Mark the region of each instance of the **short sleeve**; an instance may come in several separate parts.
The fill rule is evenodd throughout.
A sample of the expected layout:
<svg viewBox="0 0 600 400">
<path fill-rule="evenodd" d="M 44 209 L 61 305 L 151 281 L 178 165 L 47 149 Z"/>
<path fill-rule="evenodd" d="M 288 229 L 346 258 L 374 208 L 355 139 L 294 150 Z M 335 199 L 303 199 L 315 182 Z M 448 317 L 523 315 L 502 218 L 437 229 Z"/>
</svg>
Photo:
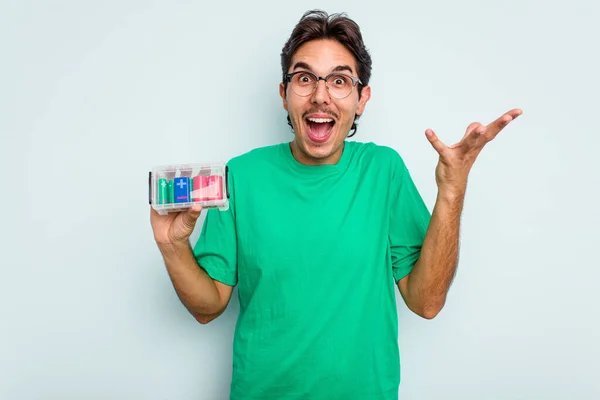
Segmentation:
<svg viewBox="0 0 600 400">
<path fill-rule="evenodd" d="M 237 241 L 235 217 L 234 190 L 234 186 L 230 177 L 228 181 L 229 195 L 229 208 L 226 210 L 220 210 L 215 208 L 207 209 L 205 220 L 198 239 L 193 249 L 194 255 L 200 267 L 204 269 L 211 278 L 230 286 L 235 286 L 237 283 Z"/>
<path fill-rule="evenodd" d="M 401 160 L 394 172 L 392 182 L 389 238 L 393 275 L 396 282 L 403 278 L 411 272 L 420 255 L 422 246 L 431 217 L 430 213 L 415 185 L 407 168 Z"/>
</svg>

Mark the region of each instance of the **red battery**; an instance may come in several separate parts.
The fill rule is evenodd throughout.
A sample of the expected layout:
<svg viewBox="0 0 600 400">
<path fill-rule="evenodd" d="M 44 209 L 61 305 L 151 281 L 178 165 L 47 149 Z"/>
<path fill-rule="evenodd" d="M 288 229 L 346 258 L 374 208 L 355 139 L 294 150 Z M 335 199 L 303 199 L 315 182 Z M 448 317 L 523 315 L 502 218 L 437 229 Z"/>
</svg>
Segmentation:
<svg viewBox="0 0 600 400">
<path fill-rule="evenodd" d="M 219 175 L 210 176 L 206 177 L 207 190 L 206 194 L 207 196 L 206 200 L 222 200 L 223 198 L 222 181 L 222 177 Z"/>
<path fill-rule="evenodd" d="M 193 177 L 193 182 L 192 201 L 204 201 L 223 200 L 222 177 L 218 175 L 210 176 L 202 176 L 198 175 Z"/>
<path fill-rule="evenodd" d="M 201 199 L 202 188 L 205 186 L 204 182 L 203 182 L 206 177 L 197 175 L 193 177 L 193 182 L 192 191 L 191 198 L 192 196 L 192 201 L 200 201 Z"/>
</svg>

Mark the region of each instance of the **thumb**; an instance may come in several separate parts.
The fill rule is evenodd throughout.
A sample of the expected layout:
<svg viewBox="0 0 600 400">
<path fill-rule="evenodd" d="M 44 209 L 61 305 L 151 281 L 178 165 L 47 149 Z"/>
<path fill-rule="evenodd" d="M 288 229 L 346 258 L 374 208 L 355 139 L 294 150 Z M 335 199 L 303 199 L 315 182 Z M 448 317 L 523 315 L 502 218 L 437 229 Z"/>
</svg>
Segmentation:
<svg viewBox="0 0 600 400">
<path fill-rule="evenodd" d="M 440 140 L 432 129 L 427 129 L 425 132 L 427 138 L 436 151 L 441 155 L 441 153 L 445 150 L 447 146 Z"/>
<path fill-rule="evenodd" d="M 197 220 L 201 213 L 202 207 L 197 205 L 194 205 L 181 214 L 182 223 L 186 230 L 193 231 Z"/>
</svg>

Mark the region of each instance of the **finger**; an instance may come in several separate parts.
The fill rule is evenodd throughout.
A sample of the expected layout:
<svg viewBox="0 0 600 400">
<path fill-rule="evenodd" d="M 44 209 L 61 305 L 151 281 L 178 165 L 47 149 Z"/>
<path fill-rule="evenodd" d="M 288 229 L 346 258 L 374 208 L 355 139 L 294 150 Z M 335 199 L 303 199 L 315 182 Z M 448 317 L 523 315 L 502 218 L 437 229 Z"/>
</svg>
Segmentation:
<svg viewBox="0 0 600 400">
<path fill-rule="evenodd" d="M 197 219 L 200 215 L 203 207 L 197 204 L 193 204 L 187 211 L 186 209 L 186 217 L 189 218 L 195 225 L 195 223 Z"/>
<path fill-rule="evenodd" d="M 478 122 L 474 122 L 470 124 L 469 125 L 465 132 L 465 136 L 464 134 L 463 139 L 467 137 L 474 129 L 482 125 L 482 124 Z"/>
<path fill-rule="evenodd" d="M 425 132 L 427 138 L 435 150 L 440 154 L 448 147 L 440 140 L 432 129 L 427 129 Z"/>
<path fill-rule="evenodd" d="M 200 214 L 203 208 L 202 206 L 197 204 L 193 204 L 189 209 L 188 212 L 192 214 L 197 218 Z"/>
<path fill-rule="evenodd" d="M 473 131 L 473 130 L 478 128 L 478 127 L 482 126 L 482 124 L 478 122 L 472 122 L 467 128 L 463 137 L 461 140 L 461 142 L 457 143 L 450 147 L 455 147 L 460 144 L 467 138 L 468 138 Z"/>
<path fill-rule="evenodd" d="M 478 122 L 473 122 L 468 126 L 462 139 L 458 142 L 448 147 L 451 149 L 454 149 L 458 147 L 462 147 L 466 150 L 471 147 L 475 145 L 480 137 L 485 130 L 485 126 Z"/>
<path fill-rule="evenodd" d="M 475 123 L 471 128 L 468 132 L 466 136 L 461 142 L 462 146 L 467 149 L 476 147 L 479 143 L 482 136 L 486 131 L 486 127 L 479 123 Z"/>
<path fill-rule="evenodd" d="M 197 220 L 201 213 L 201 206 L 195 205 L 189 208 L 185 211 L 181 213 L 181 221 L 186 231 L 191 232 L 194 228 Z"/>
<path fill-rule="evenodd" d="M 504 114 L 488 125 L 486 135 L 490 140 L 494 138 L 498 133 L 512 121 L 523 113 L 521 109 L 513 109 Z"/>
</svg>

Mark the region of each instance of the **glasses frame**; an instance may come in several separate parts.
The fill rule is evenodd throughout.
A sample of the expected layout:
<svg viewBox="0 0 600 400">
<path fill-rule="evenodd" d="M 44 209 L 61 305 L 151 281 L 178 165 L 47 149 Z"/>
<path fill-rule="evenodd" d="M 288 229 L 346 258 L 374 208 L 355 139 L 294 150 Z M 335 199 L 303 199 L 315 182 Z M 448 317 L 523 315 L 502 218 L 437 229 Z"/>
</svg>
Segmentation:
<svg viewBox="0 0 600 400">
<path fill-rule="evenodd" d="M 301 97 L 307 97 L 313 95 L 317 87 L 320 80 L 325 80 L 326 89 L 330 96 L 336 99 L 344 99 L 348 97 L 352 92 L 353 88 L 358 84 L 363 85 L 360 79 L 352 76 L 345 73 L 339 72 L 335 72 L 331 73 L 324 77 L 316 74 L 314 72 L 301 70 L 303 71 L 296 71 L 292 73 L 288 73 L 284 74 L 284 82 L 291 84 L 292 77 L 297 74 L 308 74 L 312 75 L 315 79 L 315 83 L 313 89 L 309 94 L 305 95 L 300 95 L 295 92 L 293 92 L 297 95 Z M 342 97 L 336 97 L 331 95 L 327 81 L 330 77 L 335 75 L 340 75 L 344 76 L 348 78 L 352 81 L 352 88 L 346 96 Z"/>
</svg>

